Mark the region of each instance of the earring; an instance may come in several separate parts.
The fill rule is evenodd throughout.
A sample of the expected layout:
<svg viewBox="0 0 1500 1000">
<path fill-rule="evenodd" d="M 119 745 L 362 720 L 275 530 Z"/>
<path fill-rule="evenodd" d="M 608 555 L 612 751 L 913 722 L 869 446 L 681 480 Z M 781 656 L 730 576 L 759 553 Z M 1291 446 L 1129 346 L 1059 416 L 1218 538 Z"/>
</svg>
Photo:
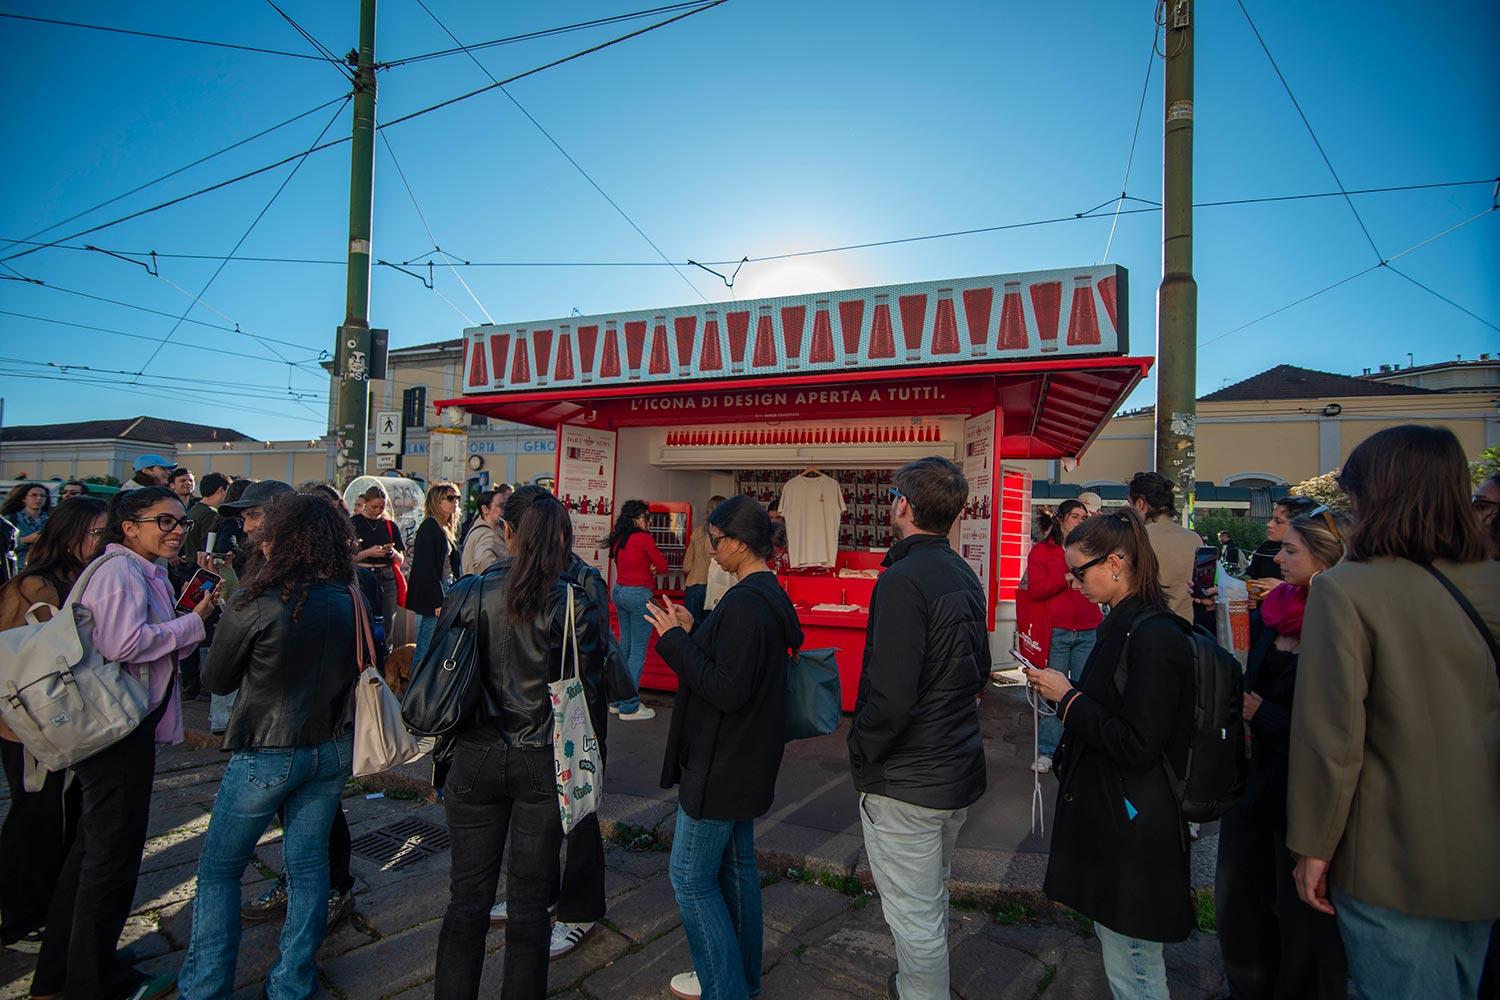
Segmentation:
<svg viewBox="0 0 1500 1000">
<path fill-rule="evenodd" d="M 1120 578 L 1119 573 L 1114 573 L 1112 579 L 1117 582 Z"/>
</svg>

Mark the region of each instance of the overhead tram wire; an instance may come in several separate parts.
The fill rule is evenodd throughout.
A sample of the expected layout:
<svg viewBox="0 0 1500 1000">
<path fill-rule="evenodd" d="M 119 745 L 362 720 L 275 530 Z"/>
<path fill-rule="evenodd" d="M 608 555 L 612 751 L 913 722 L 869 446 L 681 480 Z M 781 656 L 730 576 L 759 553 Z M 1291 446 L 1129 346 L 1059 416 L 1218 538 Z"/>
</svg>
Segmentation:
<svg viewBox="0 0 1500 1000">
<path fill-rule="evenodd" d="M 388 128 L 469 99 L 502 86 L 537 74 L 659 29 L 722 4 L 729 0 L 712 0 L 704 5 L 667 19 L 515 75 L 485 87 L 459 95 L 377 126 L 377 130 Z M 320 151 L 349 142 L 352 137 L 345 136 L 240 175 L 122 217 L 0 259 L 6 261 L 141 217 L 245 180 Z"/>
<path fill-rule="evenodd" d="M 80 329 L 133 339 L 145 340 L 155 343 L 160 339 L 156 337 L 87 324 L 7 310 L 0 310 L 0 315 Z M 257 354 L 233 351 L 228 349 L 208 347 L 190 343 L 180 343 L 177 347 L 226 356 L 241 358 L 267 364 L 281 364 L 273 359 Z M 291 362 L 292 367 L 305 370 L 310 366 L 317 368 L 321 364 L 317 361 Z"/>
<path fill-rule="evenodd" d="M 592 177 L 560 143 L 495 77 L 478 59 L 431 10 L 424 0 L 415 0 L 418 4 L 447 35 L 467 54 L 469 58 L 501 92 L 541 133 L 575 169 L 674 271 L 705 304 L 709 301 L 703 293 L 624 210 Z"/>
<path fill-rule="evenodd" d="M 18 371 L 0 370 L 0 375 L 10 378 L 35 381 L 52 381 L 95 386 L 106 390 L 126 393 L 135 397 L 145 396 L 181 402 L 185 399 L 195 402 L 210 404 L 218 408 L 229 409 L 278 417 L 288 417 L 288 412 L 262 409 L 220 400 L 217 394 L 193 394 L 181 390 L 159 391 L 122 382 L 60 375 L 34 374 Z M 305 404 L 296 403 L 308 409 Z"/>
<path fill-rule="evenodd" d="M 1303 110 L 1292 91 L 1288 82 L 1245 6 L 1243 0 L 1236 0 L 1257 41 L 1260 45 L 1313 142 L 1340 191 L 1344 193 L 1346 203 L 1349 207 L 1377 259 L 1382 260 L 1381 253 L 1352 200 L 1344 190 L 1344 186 Z"/>
<path fill-rule="evenodd" d="M 343 60 L 326 47 L 289 15 L 284 11 L 272 0 L 265 0 L 271 7 L 320 54 L 323 59 L 334 65 L 344 79 L 351 84 L 355 82 L 355 77 Z"/>
<path fill-rule="evenodd" d="M 250 236 L 306 161 L 307 154 L 298 160 L 231 250 L 228 257 L 220 263 L 203 287 L 193 298 L 194 302 L 187 307 L 155 349 L 142 365 L 142 370 L 149 367 L 171 339 L 194 306 L 198 304 L 238 250 Z M 314 147 L 320 142 L 342 113 L 349 100 L 347 97 L 314 140 Z M 265 347 L 284 361 L 289 360 L 267 342 Z"/>
<path fill-rule="evenodd" d="M 134 376 L 142 375 L 157 382 L 188 383 L 187 388 L 191 389 L 194 385 L 217 391 L 222 390 L 224 395 L 258 399 L 266 399 L 265 392 L 250 393 L 240 391 L 254 389 L 283 391 L 292 396 L 326 400 L 329 394 L 327 389 L 317 390 L 290 390 L 281 385 L 246 383 L 232 381 L 163 375 L 148 375 L 139 371 L 96 368 L 91 366 L 57 362 L 40 362 L 22 358 L 0 357 L 0 363 L 45 368 L 63 373 L 82 372 L 89 376 L 102 378 L 115 375 Z M 148 383 L 141 388 L 173 388 L 169 385 L 153 385 Z"/>
<path fill-rule="evenodd" d="M 1405 280 L 1493 330 L 1500 331 L 1500 326 L 1461 305 L 1452 299 L 1436 291 L 1430 287 L 1387 263 L 1385 267 L 1392 273 Z"/>
<path fill-rule="evenodd" d="M 1157 41 L 1160 25 L 1154 25 L 1153 30 L 1153 42 L 1148 58 L 1147 69 L 1142 89 L 1133 133 L 1122 182 L 1120 195 L 1116 202 L 1116 209 L 1110 229 L 1102 262 L 1107 262 L 1121 212 L 1127 197 L 1128 182 L 1132 167 L 1150 81 L 1156 59 Z"/>
<path fill-rule="evenodd" d="M 376 69 L 393 68 L 429 60 L 525 41 L 538 39 L 610 24 L 621 23 L 702 5 L 706 0 L 691 0 L 684 2 L 547 29 L 510 36 L 479 43 L 378 63 Z"/>
<path fill-rule="evenodd" d="M 321 61 L 322 57 L 273 49 L 127 29 L 11 13 L 0 13 L 0 18 L 4 18 L 85 29 L 185 43 L 300 59 Z"/>
</svg>

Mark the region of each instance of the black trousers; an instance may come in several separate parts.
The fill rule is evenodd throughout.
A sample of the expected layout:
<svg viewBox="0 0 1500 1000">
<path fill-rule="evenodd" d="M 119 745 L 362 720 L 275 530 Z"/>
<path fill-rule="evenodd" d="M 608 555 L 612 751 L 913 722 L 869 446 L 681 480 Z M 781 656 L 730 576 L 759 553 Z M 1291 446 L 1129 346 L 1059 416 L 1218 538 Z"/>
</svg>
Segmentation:
<svg viewBox="0 0 1500 1000">
<path fill-rule="evenodd" d="M 1348 966 L 1336 918 L 1315 911 L 1298 898 L 1293 877 L 1294 859 L 1274 817 L 1258 815 L 1255 799 L 1239 802 L 1220 822 L 1215 898 L 1215 917 L 1226 977 L 1234 1000 L 1343 1000 L 1347 996 Z"/>
<path fill-rule="evenodd" d="M 154 729 L 162 713 L 159 709 L 123 740 L 72 768 L 82 791 L 82 810 L 77 837 L 63 866 L 46 922 L 46 933 L 31 987 L 34 994 L 64 993 L 71 998 L 110 1000 L 129 996 L 143 979 L 142 974 L 116 959 L 116 948 L 133 903 L 148 826 L 155 762 Z"/>
<path fill-rule="evenodd" d="M 586 923 L 601 920 L 605 913 L 605 865 L 604 848 L 597 813 L 591 813 L 576 824 L 573 830 L 566 835 L 566 856 L 560 885 L 549 902 L 556 902 L 558 921 L 570 923 Z"/>
<path fill-rule="evenodd" d="M 40 792 L 27 792 L 24 788 L 23 747 L 18 743 L 0 740 L 0 754 L 11 797 L 10 808 L 0 832 L 0 933 L 0 942 L 7 945 L 43 927 L 65 861 L 74 840 L 82 808 L 82 788 L 76 780 L 64 791 L 66 773 L 49 773 Z"/>
<path fill-rule="evenodd" d="M 351 869 L 352 845 L 351 835 L 341 801 L 334 815 L 330 832 L 328 849 L 329 859 L 329 874 L 330 888 L 340 893 L 348 893 L 354 888 L 355 882 Z M 278 811 L 278 820 L 285 830 L 285 818 L 284 811 Z"/>
</svg>

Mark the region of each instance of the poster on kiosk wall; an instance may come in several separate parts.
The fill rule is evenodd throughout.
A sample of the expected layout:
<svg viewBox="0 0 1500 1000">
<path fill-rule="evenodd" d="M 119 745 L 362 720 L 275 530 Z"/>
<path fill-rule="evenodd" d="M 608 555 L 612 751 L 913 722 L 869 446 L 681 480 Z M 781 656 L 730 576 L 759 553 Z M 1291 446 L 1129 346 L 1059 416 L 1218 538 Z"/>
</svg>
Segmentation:
<svg viewBox="0 0 1500 1000">
<path fill-rule="evenodd" d="M 617 434 L 612 431 L 564 425 L 558 429 L 556 494 L 569 510 L 573 524 L 575 552 L 608 579 L 609 557 L 603 545 L 612 525 Z"/>
<path fill-rule="evenodd" d="M 994 465 L 996 414 L 992 411 L 965 421 L 962 461 L 962 470 L 969 487 L 969 498 L 961 517 L 959 533 L 960 555 L 976 572 L 984 590 L 986 606 L 993 613 L 992 593 L 993 589 L 992 568 L 994 564 Z"/>
</svg>

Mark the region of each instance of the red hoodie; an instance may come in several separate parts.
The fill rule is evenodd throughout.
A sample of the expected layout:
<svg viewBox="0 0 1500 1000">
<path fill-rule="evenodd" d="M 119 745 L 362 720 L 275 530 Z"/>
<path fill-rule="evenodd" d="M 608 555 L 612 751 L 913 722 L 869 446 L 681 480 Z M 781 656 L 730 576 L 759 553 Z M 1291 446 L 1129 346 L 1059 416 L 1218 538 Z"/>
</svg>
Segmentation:
<svg viewBox="0 0 1500 1000">
<path fill-rule="evenodd" d="M 1063 546 L 1049 540 L 1035 544 L 1031 550 L 1028 563 L 1028 591 L 1032 598 L 1045 603 L 1052 627 L 1075 631 L 1092 630 L 1099 625 L 1103 617 L 1099 607 L 1070 586 Z"/>
</svg>

